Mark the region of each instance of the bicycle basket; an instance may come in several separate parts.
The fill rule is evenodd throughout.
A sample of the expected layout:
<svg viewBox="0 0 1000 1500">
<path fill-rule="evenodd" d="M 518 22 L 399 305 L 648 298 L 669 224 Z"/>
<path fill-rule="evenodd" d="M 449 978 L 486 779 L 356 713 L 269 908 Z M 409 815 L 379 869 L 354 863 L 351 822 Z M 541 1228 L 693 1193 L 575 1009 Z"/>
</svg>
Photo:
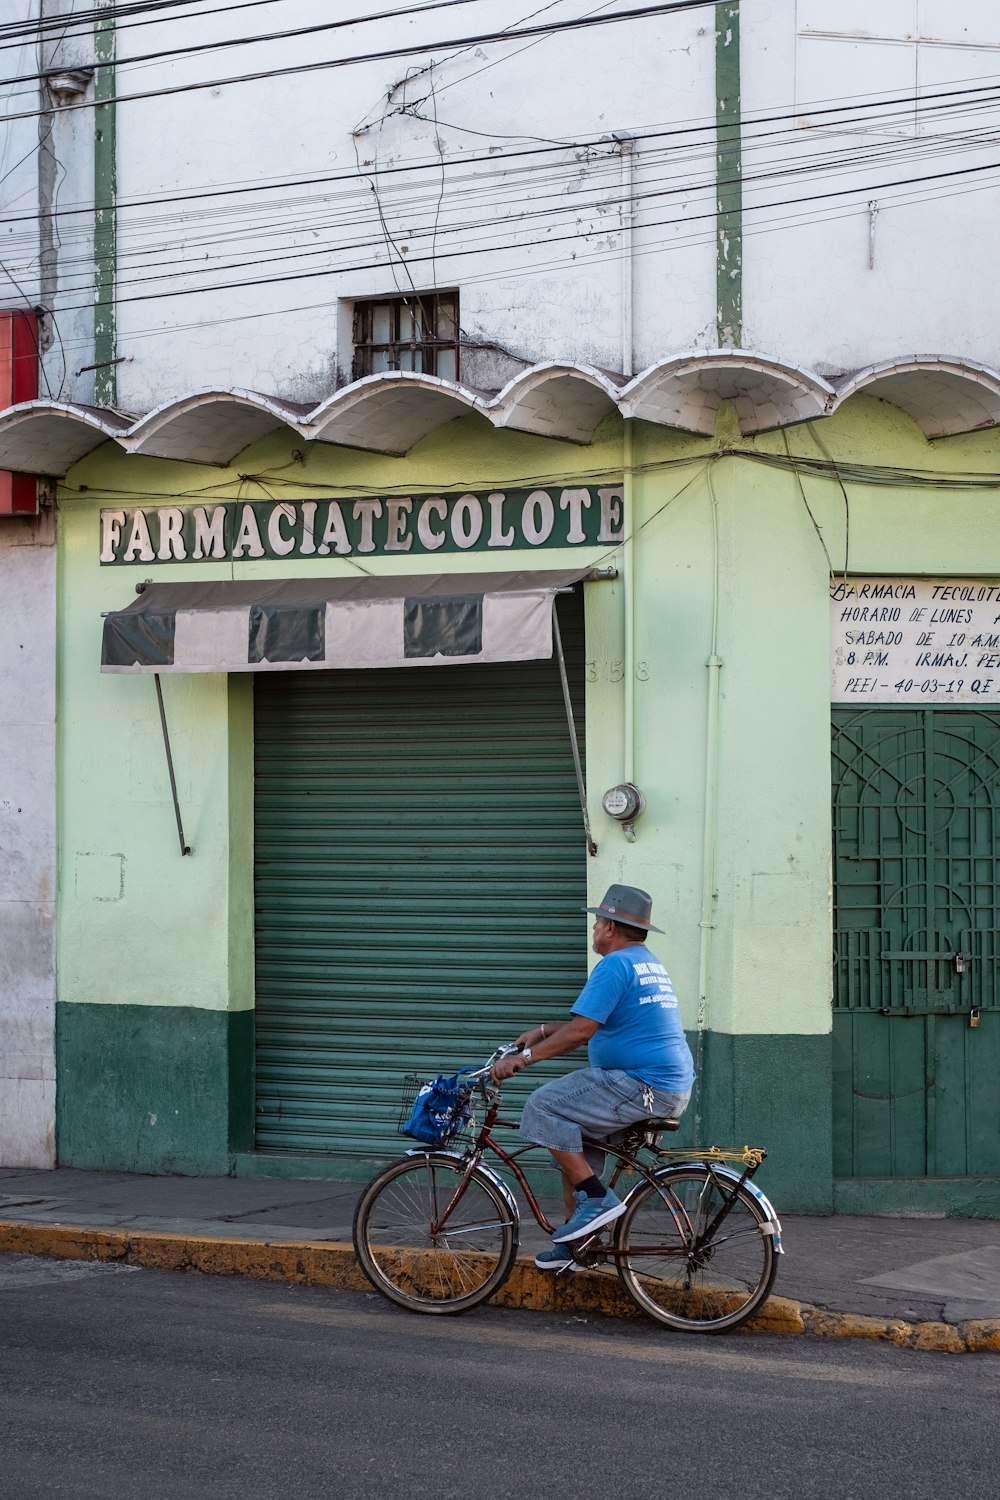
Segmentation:
<svg viewBox="0 0 1000 1500">
<path fill-rule="evenodd" d="M 425 1144 L 437 1146 L 445 1145 L 462 1132 L 472 1122 L 471 1089 L 462 1082 L 462 1073 L 470 1070 L 462 1070 L 451 1076 L 440 1075 L 430 1083 L 415 1075 L 405 1075 L 399 1122 L 399 1133 L 408 1135 Z"/>
</svg>

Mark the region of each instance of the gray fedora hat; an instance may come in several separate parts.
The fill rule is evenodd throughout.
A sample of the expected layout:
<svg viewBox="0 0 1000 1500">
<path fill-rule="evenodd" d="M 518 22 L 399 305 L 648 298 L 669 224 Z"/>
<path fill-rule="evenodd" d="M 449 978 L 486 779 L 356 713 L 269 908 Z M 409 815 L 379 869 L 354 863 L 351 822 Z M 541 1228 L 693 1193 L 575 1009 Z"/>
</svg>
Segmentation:
<svg viewBox="0 0 1000 1500">
<path fill-rule="evenodd" d="M 638 888 L 614 883 L 608 889 L 600 906 L 584 908 L 586 911 L 625 925 L 644 929 L 648 931 L 663 932 L 650 921 L 652 900 L 648 893 Z"/>
</svg>

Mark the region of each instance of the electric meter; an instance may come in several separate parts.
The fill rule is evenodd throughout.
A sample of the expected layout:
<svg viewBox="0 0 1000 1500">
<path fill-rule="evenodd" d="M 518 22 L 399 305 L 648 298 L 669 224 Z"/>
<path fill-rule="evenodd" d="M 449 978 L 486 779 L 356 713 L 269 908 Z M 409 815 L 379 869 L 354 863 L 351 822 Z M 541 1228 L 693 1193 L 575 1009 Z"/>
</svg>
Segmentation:
<svg viewBox="0 0 1000 1500">
<path fill-rule="evenodd" d="M 645 799 L 639 789 L 631 782 L 619 784 L 609 789 L 603 796 L 602 803 L 605 813 L 623 823 L 630 823 L 644 811 Z"/>
</svg>

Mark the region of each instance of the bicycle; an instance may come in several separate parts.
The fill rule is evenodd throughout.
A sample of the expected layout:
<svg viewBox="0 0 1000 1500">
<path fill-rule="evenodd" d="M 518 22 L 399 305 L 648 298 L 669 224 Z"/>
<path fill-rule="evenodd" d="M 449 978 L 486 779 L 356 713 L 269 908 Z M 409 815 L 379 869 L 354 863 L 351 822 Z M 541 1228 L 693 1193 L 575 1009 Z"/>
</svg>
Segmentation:
<svg viewBox="0 0 1000 1500">
<path fill-rule="evenodd" d="M 567 1244 L 577 1268 L 613 1267 L 632 1300 L 653 1319 L 680 1331 L 722 1332 L 740 1326 L 764 1303 L 773 1285 L 782 1248 L 780 1222 L 769 1200 L 751 1180 L 767 1155 L 763 1149 L 660 1148 L 660 1134 L 678 1128 L 679 1121 L 652 1117 L 618 1133 L 612 1140 L 586 1141 L 615 1160 L 609 1184 L 613 1188 L 628 1173 L 640 1179 L 624 1195 L 625 1213 L 605 1228 Z M 495 1127 L 516 1128 L 516 1122 L 500 1118 L 502 1088 L 489 1078 L 492 1065 L 518 1048 L 499 1047 L 484 1066 L 463 1079 L 471 1097 L 478 1087 L 486 1111 L 482 1124 L 462 1150 L 421 1145 L 376 1175 L 362 1193 L 354 1216 L 353 1237 L 358 1261 L 372 1285 L 387 1298 L 407 1310 L 439 1314 L 458 1314 L 489 1300 L 508 1279 L 517 1257 L 520 1216 L 514 1192 L 483 1159 L 489 1152 L 511 1171 L 542 1231 L 553 1233 L 518 1160 L 532 1145 L 508 1152 L 491 1134 Z"/>
</svg>

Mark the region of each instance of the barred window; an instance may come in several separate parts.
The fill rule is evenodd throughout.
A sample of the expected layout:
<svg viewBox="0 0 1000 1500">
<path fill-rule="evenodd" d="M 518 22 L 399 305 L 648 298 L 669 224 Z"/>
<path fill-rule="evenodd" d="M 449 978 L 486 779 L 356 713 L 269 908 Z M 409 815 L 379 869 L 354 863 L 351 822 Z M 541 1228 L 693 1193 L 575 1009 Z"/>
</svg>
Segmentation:
<svg viewBox="0 0 1000 1500">
<path fill-rule="evenodd" d="M 354 315 L 354 378 L 394 370 L 420 372 L 455 380 L 459 371 L 459 323 L 457 291 L 412 294 L 356 303 Z"/>
</svg>

